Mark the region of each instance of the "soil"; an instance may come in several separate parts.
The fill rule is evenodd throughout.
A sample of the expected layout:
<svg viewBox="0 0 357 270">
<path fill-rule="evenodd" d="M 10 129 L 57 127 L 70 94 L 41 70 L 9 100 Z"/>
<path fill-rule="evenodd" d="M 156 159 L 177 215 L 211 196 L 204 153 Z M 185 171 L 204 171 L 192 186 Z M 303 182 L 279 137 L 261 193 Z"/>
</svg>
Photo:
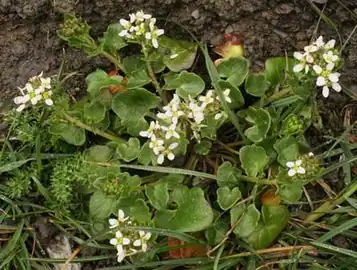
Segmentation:
<svg viewBox="0 0 357 270">
<path fill-rule="evenodd" d="M 57 37 L 57 31 L 62 18 L 62 14 L 66 12 L 76 13 L 88 21 L 92 26 L 93 36 L 99 36 L 105 29 L 108 23 L 116 22 L 121 18 L 126 17 L 128 13 L 141 9 L 161 19 L 161 23 L 170 35 L 177 36 L 187 35 L 168 19 L 178 22 L 191 30 L 198 37 L 211 44 L 219 43 L 225 32 L 238 34 L 244 42 L 247 56 L 251 61 L 254 68 L 259 69 L 263 67 L 265 59 L 271 56 L 281 56 L 303 48 L 310 40 L 313 35 L 319 15 L 312 10 L 307 1 L 287 0 L 283 1 L 275 0 L 147 0 L 95 0 L 0 0 L 0 49 L 0 107 L 11 104 L 11 99 L 17 95 L 17 87 L 23 85 L 29 77 L 44 71 L 45 75 L 56 74 L 63 60 L 65 64 L 65 72 L 77 71 L 84 75 L 75 78 L 79 81 L 94 67 L 109 65 L 106 61 L 98 58 L 94 59 L 87 58 L 83 52 L 69 47 Z M 325 13 L 335 22 L 343 41 L 350 34 L 355 24 L 353 17 L 335 1 L 329 1 Z M 345 80 L 352 83 L 356 80 L 354 76 L 357 70 L 357 34 L 351 40 L 344 51 L 345 58 L 347 63 L 344 73 Z M 328 38 L 337 36 L 336 32 L 322 21 L 319 32 Z M 345 4 L 353 11 L 357 11 L 357 2 L 352 0 L 344 0 Z M 74 87 L 83 87 L 82 83 L 74 83 Z"/>
</svg>

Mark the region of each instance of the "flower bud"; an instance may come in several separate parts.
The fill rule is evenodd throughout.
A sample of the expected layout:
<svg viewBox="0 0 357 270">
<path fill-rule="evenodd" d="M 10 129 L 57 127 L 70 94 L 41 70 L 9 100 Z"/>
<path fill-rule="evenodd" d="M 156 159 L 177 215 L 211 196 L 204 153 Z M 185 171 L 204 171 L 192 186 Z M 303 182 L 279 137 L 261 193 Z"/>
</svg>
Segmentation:
<svg viewBox="0 0 357 270">
<path fill-rule="evenodd" d="M 244 55 L 244 48 L 242 43 L 239 37 L 235 35 L 227 34 L 226 33 L 224 39 L 224 43 L 215 47 L 214 51 L 225 59 L 230 57 L 239 56 L 243 57 Z"/>
</svg>

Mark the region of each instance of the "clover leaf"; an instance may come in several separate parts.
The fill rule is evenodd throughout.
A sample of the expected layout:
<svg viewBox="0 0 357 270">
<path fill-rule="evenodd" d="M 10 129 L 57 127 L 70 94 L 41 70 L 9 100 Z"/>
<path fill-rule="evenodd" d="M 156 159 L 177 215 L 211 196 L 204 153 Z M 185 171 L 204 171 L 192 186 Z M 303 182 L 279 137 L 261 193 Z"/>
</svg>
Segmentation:
<svg viewBox="0 0 357 270">
<path fill-rule="evenodd" d="M 251 95 L 256 97 L 260 97 L 264 96 L 265 92 L 269 89 L 270 85 L 270 83 L 265 77 L 263 74 L 249 74 L 245 82 L 245 89 L 247 93 Z"/>
<path fill-rule="evenodd" d="M 245 119 L 249 122 L 253 124 L 253 126 L 245 130 L 244 134 L 253 142 L 259 142 L 263 141 L 266 137 L 271 125 L 271 118 L 269 112 L 261 108 L 257 109 L 253 107 L 249 107 L 246 112 L 246 116 Z"/>
<path fill-rule="evenodd" d="M 269 162 L 269 158 L 266 153 L 263 147 L 259 146 L 252 145 L 249 145 L 242 147 L 239 152 L 240 156 L 240 159 L 242 166 L 246 172 L 248 176 L 252 177 L 256 177 L 259 173 L 263 172 L 265 167 L 268 163 Z"/>
<path fill-rule="evenodd" d="M 249 70 L 249 64 L 248 60 L 243 57 L 235 56 L 237 57 L 231 57 L 227 59 L 224 60 L 218 64 L 217 69 L 220 77 L 222 78 L 226 78 L 227 82 L 228 82 L 234 86 L 240 86 L 244 81 L 248 74 Z"/>
<path fill-rule="evenodd" d="M 203 190 L 199 188 L 194 188 L 190 189 L 184 186 L 175 189 L 172 193 L 170 199 L 172 201 L 177 205 L 177 209 L 173 210 L 169 209 L 157 211 L 155 217 L 155 222 L 157 227 L 170 229 L 182 232 L 194 232 L 203 230 L 211 225 L 213 218 L 213 211 L 209 204 L 205 199 L 205 196 Z"/>
<path fill-rule="evenodd" d="M 238 187 L 231 189 L 227 186 L 222 187 L 218 188 L 217 193 L 217 200 L 219 205 L 223 210 L 227 210 L 233 207 L 241 198 L 241 193 Z"/>
<path fill-rule="evenodd" d="M 129 133 L 133 135 L 139 135 L 139 132 L 148 128 L 148 124 L 144 118 L 150 111 L 150 109 L 156 108 L 160 100 L 159 97 L 143 88 L 134 89 L 121 93 L 116 94 L 112 102 L 112 108 L 118 117 L 122 120 L 122 124 L 127 127 Z"/>
<path fill-rule="evenodd" d="M 195 98 L 198 95 L 204 90 L 205 86 L 205 84 L 201 77 L 200 77 L 194 73 L 189 72 L 185 71 L 183 71 L 178 74 L 170 73 L 169 74 L 165 76 L 165 84 L 164 88 L 167 90 L 175 90 L 176 88 L 176 93 L 181 97 L 187 99 L 189 95 L 191 98 Z"/>
<path fill-rule="evenodd" d="M 133 161 L 135 159 L 139 156 L 141 148 L 140 146 L 140 142 L 138 138 L 130 137 L 132 138 L 129 138 L 128 142 L 118 142 L 118 144 L 116 149 L 117 155 L 118 153 L 119 158 L 127 162 Z"/>
<path fill-rule="evenodd" d="M 219 187 L 222 187 L 227 186 L 230 188 L 232 188 L 238 185 L 239 181 L 239 176 L 240 178 L 241 173 L 238 169 L 234 167 L 229 162 L 225 162 L 218 168 L 217 175 L 217 183 Z"/>
</svg>

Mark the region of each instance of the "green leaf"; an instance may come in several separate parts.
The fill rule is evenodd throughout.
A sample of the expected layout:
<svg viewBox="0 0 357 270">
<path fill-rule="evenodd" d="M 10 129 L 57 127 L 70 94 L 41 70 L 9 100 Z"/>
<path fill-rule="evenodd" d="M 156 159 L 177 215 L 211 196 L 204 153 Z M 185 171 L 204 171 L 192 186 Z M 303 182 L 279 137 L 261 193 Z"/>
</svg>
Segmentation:
<svg viewBox="0 0 357 270">
<path fill-rule="evenodd" d="M 256 109 L 253 107 L 249 107 L 246 112 L 246 114 L 247 114 L 245 119 L 249 122 L 253 124 L 253 126 L 245 130 L 244 134 L 248 137 L 247 138 L 253 142 L 259 142 L 263 141 L 266 137 L 271 125 L 271 118 L 269 112 L 261 108 L 260 109 Z"/>
<path fill-rule="evenodd" d="M 193 73 L 185 71 L 183 71 L 179 74 L 175 74 L 169 73 L 169 75 L 165 76 L 165 84 L 164 89 L 169 90 L 175 90 L 176 88 L 176 93 L 181 97 L 187 99 L 189 95 L 191 98 L 195 98 L 198 95 L 204 90 L 205 86 L 205 84 L 201 77 Z"/>
<path fill-rule="evenodd" d="M 276 238 L 285 227 L 287 225 L 289 218 L 289 213 L 286 207 L 281 205 L 263 205 L 261 210 L 262 214 L 262 218 L 258 226 L 245 240 L 256 250 L 260 249 L 267 248 L 271 245 Z"/>
<path fill-rule="evenodd" d="M 291 136 L 288 136 L 276 141 L 274 145 L 274 149 L 277 151 L 278 155 L 278 162 L 283 166 L 285 166 L 287 161 L 295 161 L 299 156 L 300 155 L 299 150 L 299 145 L 295 137 Z"/>
<path fill-rule="evenodd" d="M 100 94 L 100 90 L 104 88 L 107 88 L 111 86 L 118 86 L 122 85 L 122 77 L 118 75 L 113 76 L 109 76 L 105 71 L 98 69 L 97 70 L 89 74 L 86 78 L 87 86 L 87 90 L 91 97 L 96 97 Z"/>
<path fill-rule="evenodd" d="M 243 215 L 241 220 L 238 224 L 234 230 L 234 232 L 237 236 L 242 237 L 248 237 L 255 229 L 258 225 L 258 223 L 260 219 L 260 213 L 256 208 L 254 204 L 252 204 L 247 207 L 247 209 Z"/>
<path fill-rule="evenodd" d="M 290 183 L 285 183 L 278 186 L 278 189 L 277 194 L 280 198 L 280 199 L 286 203 L 294 203 L 298 202 L 301 198 L 303 193 L 303 184 L 298 182 L 294 182 Z"/>
<path fill-rule="evenodd" d="M 126 86 L 129 89 L 138 88 L 143 86 L 151 82 L 151 80 L 146 70 L 142 69 L 143 70 L 137 70 L 133 72 L 128 76 L 128 80 Z"/>
<path fill-rule="evenodd" d="M 148 224 L 151 220 L 151 215 L 150 210 L 146 203 L 143 199 L 137 199 L 134 204 L 130 206 L 130 210 L 129 215 L 136 221 L 140 224 Z"/>
<path fill-rule="evenodd" d="M 265 76 L 266 80 L 270 81 L 272 89 L 278 85 L 280 85 L 284 82 L 286 75 L 286 73 L 292 72 L 295 60 L 290 58 L 278 57 L 273 57 L 275 58 L 270 58 L 266 60 L 265 65 Z"/>
<path fill-rule="evenodd" d="M 98 123 L 102 121 L 106 116 L 106 109 L 101 103 L 97 102 L 91 102 L 93 103 L 89 103 L 85 104 L 83 112 L 85 118 L 88 122 L 93 123 Z"/>
<path fill-rule="evenodd" d="M 124 47 L 128 45 L 127 44 L 123 37 L 120 37 L 119 34 L 123 29 L 123 27 L 118 23 L 113 23 L 115 24 L 110 24 L 107 28 L 106 32 L 104 33 L 103 37 L 100 41 L 100 45 L 102 50 L 107 52 L 113 55 L 116 55 L 118 50 L 119 50 Z"/>
<path fill-rule="evenodd" d="M 197 44 L 192 42 L 175 40 L 170 38 L 166 36 L 160 36 L 159 41 L 160 47 L 165 48 L 170 53 L 164 56 L 164 63 L 170 70 L 174 72 L 178 72 L 187 69 L 191 67 L 195 59 L 197 51 Z M 172 54 L 177 56 L 175 58 L 171 58 Z"/>
<path fill-rule="evenodd" d="M 232 188 L 238 185 L 239 181 L 239 176 L 240 178 L 241 173 L 238 169 L 234 167 L 229 162 L 225 162 L 219 166 L 217 173 L 217 183 L 219 187 L 222 187 L 227 186 L 230 188 Z"/>
<path fill-rule="evenodd" d="M 88 152 L 87 154 L 87 158 L 89 161 L 98 162 L 106 162 L 110 160 L 112 156 L 112 151 L 108 146 L 104 145 L 94 145 L 96 146 L 91 147 Z"/>
<path fill-rule="evenodd" d="M 70 144 L 77 146 L 81 146 L 85 143 L 86 139 L 85 131 L 83 129 L 75 127 L 69 124 L 65 123 L 58 123 L 58 122 L 52 124 L 49 131 L 52 134 L 61 136 L 63 140 Z"/>
<path fill-rule="evenodd" d="M 116 94 L 113 100 L 112 105 L 113 110 L 122 121 L 122 124 L 128 128 L 128 132 L 134 136 L 139 135 L 139 132 L 148 128 L 148 124 L 144 118 L 150 111 L 150 109 L 156 108 L 160 101 L 159 97 L 143 88 L 135 89 L 121 93 Z"/>
<path fill-rule="evenodd" d="M 148 186 L 147 184 L 145 192 L 147 197 L 148 197 L 150 203 L 155 209 L 160 210 L 165 210 L 167 207 L 168 201 L 169 201 L 168 184 L 167 182 L 161 182 L 153 186 Z"/>
<path fill-rule="evenodd" d="M 235 56 L 237 57 L 231 57 L 222 61 L 217 67 L 218 72 L 220 77 L 222 78 L 226 78 L 228 82 L 234 86 L 240 86 L 244 81 L 248 74 L 249 70 L 249 64 L 248 60 L 242 57 L 241 57 Z"/>
<path fill-rule="evenodd" d="M 228 223 L 221 219 L 219 220 L 213 224 L 213 226 L 209 228 L 205 231 L 205 236 L 209 245 L 216 245 L 220 243 L 223 240 L 229 229 L 229 227 Z"/>
<path fill-rule="evenodd" d="M 238 224 L 236 223 L 241 221 L 240 220 L 244 213 L 246 209 L 245 204 L 240 204 L 234 207 L 230 210 L 230 221 L 231 227 L 234 227 Z"/>
<path fill-rule="evenodd" d="M 175 230 L 182 232 L 194 232 L 203 230 L 208 227 L 209 227 L 212 222 L 213 218 L 213 212 L 209 204 L 205 199 L 203 190 L 199 188 L 195 188 L 189 189 L 186 187 L 181 187 L 175 189 L 171 195 L 171 200 L 176 203 L 177 209 L 173 210 L 169 210 L 159 211 L 156 212 L 155 221 L 157 227 L 170 229 Z"/>
<path fill-rule="evenodd" d="M 224 80 L 219 80 L 218 83 L 222 90 L 225 91 L 226 89 L 230 89 L 230 93 L 229 95 L 232 101 L 231 103 L 227 103 L 229 108 L 232 109 L 234 109 L 242 107 L 244 104 L 245 103 L 244 98 L 241 92 L 238 87 L 233 86 L 232 84 Z"/>
<path fill-rule="evenodd" d="M 104 193 L 101 191 L 97 191 L 92 194 L 92 195 L 89 202 L 89 211 L 91 216 L 96 220 L 102 220 L 108 218 L 112 212 L 117 211 L 116 207 L 117 203 L 117 201 L 113 196 L 109 196 Z"/>
<path fill-rule="evenodd" d="M 209 140 L 201 140 L 200 142 L 194 145 L 194 151 L 198 154 L 203 156 L 208 155 L 210 151 L 212 146 L 212 142 Z"/>
<path fill-rule="evenodd" d="M 139 139 L 137 138 L 132 137 L 127 141 L 129 142 L 118 142 L 118 144 L 116 150 L 119 157 L 121 159 L 127 162 L 133 161 L 135 159 L 139 156 L 141 150 L 140 143 Z"/>
<path fill-rule="evenodd" d="M 238 187 L 231 189 L 227 186 L 222 187 L 218 188 L 217 193 L 217 199 L 218 203 L 222 210 L 227 210 L 233 207 L 241 198 L 241 193 Z"/>
<path fill-rule="evenodd" d="M 146 165 L 152 164 L 156 164 L 157 157 L 154 153 L 153 151 L 149 146 L 149 141 L 147 141 L 142 147 L 138 158 L 138 162 L 141 164 Z"/>
<path fill-rule="evenodd" d="M 265 92 L 269 89 L 270 85 L 270 83 L 265 77 L 263 74 L 249 74 L 246 80 L 245 85 L 245 89 L 247 93 L 251 95 L 256 97 L 260 97 L 264 96 Z"/>
<path fill-rule="evenodd" d="M 269 157 L 267 156 L 265 151 L 263 147 L 259 146 L 252 145 L 249 145 L 242 147 L 239 152 L 240 154 L 240 159 L 242 166 L 246 172 L 248 176 L 252 177 L 256 177 L 259 173 L 263 172 L 265 167 L 268 163 L 269 161 Z"/>
<path fill-rule="evenodd" d="M 35 160 L 35 158 L 29 158 L 24 160 L 16 161 L 4 164 L 3 166 L 1 163 L 0 170 L 0 174 L 4 172 L 12 171 L 12 170 L 16 169 L 29 162 L 30 161 Z"/>
</svg>

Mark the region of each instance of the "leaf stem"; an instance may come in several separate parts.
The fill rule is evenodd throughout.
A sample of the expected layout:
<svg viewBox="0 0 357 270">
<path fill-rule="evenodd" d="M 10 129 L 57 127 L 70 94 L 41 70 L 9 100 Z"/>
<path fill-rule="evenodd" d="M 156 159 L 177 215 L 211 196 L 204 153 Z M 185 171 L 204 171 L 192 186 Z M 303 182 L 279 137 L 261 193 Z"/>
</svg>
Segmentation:
<svg viewBox="0 0 357 270">
<path fill-rule="evenodd" d="M 120 60 L 116 58 L 110 54 L 104 51 L 103 50 L 100 54 L 104 57 L 106 58 L 122 71 L 124 72 L 124 68 L 123 65 Z"/>
<path fill-rule="evenodd" d="M 85 124 L 79 120 L 74 118 L 67 114 L 68 113 L 63 112 L 63 116 L 65 119 L 66 120 L 72 124 L 80 128 L 82 128 L 93 133 L 110 140 L 118 142 L 122 142 L 125 141 L 121 138 L 107 132 L 106 132 L 94 127 L 90 127 L 90 126 Z"/>
<path fill-rule="evenodd" d="M 292 93 L 292 89 L 289 87 L 283 89 L 282 90 L 275 93 L 269 97 L 264 101 L 264 105 L 262 106 L 265 106 L 276 100 L 277 100 L 282 97 L 288 94 Z"/>
</svg>

